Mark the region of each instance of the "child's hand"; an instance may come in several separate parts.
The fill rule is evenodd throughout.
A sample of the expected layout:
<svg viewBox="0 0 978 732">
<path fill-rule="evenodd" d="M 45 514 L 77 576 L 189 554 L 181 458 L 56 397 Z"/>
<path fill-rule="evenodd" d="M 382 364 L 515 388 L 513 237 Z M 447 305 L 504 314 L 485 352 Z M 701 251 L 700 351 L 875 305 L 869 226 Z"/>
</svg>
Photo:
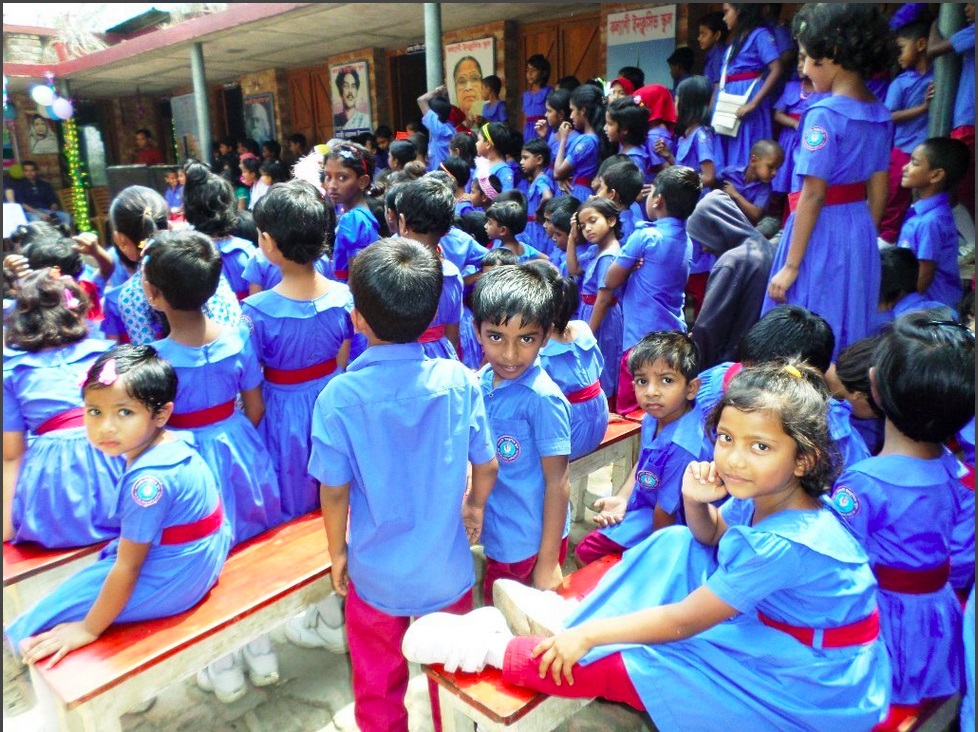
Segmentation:
<svg viewBox="0 0 978 732">
<path fill-rule="evenodd" d="M 728 182 L 724 182 L 722 186 L 722 190 L 728 195 L 732 198 L 740 194 L 737 190 L 732 184 Z"/>
<path fill-rule="evenodd" d="M 573 128 L 573 124 L 569 121 L 564 121 L 558 128 L 558 139 L 565 141 L 568 139 L 569 135 Z"/>
<path fill-rule="evenodd" d="M 598 512 L 593 519 L 596 524 L 602 527 L 612 526 L 620 523 L 623 519 L 626 511 L 627 501 L 618 496 L 611 496 L 597 499 L 594 504 L 594 509 Z"/>
<path fill-rule="evenodd" d="M 590 650 L 591 646 L 580 628 L 571 628 L 553 637 L 544 639 L 534 647 L 531 653 L 532 658 L 540 657 L 539 676 L 542 680 L 549 671 L 553 680 L 556 685 L 561 685 L 565 679 L 569 686 L 574 684 L 572 672 L 574 664 Z"/>
<path fill-rule="evenodd" d="M 434 91 L 436 95 L 442 95 L 447 96 L 447 87 L 444 83 L 435 88 Z"/>
<path fill-rule="evenodd" d="M 927 87 L 925 93 L 924 104 L 928 109 L 935 95 L 935 90 L 934 83 L 930 82 Z"/>
<path fill-rule="evenodd" d="M 56 664 L 69 652 L 89 644 L 99 637 L 86 629 L 83 621 L 76 622 L 62 623 L 45 632 L 39 634 L 24 641 L 24 661 L 28 664 L 33 664 L 45 658 L 51 657 L 45 668 L 51 668 Z"/>
<path fill-rule="evenodd" d="M 330 575 L 332 584 L 334 589 L 337 594 L 343 597 L 347 596 L 349 588 L 349 581 L 347 559 L 345 552 L 337 556 L 330 555 L 331 564 Z"/>
<path fill-rule="evenodd" d="M 534 567 L 531 578 L 532 586 L 541 590 L 552 590 L 560 586 L 563 580 L 563 574 L 559 563 L 554 563 L 553 567 L 546 567 L 538 560 Z"/>
<path fill-rule="evenodd" d="M 3 268 L 13 276 L 17 280 L 21 279 L 31 271 L 28 259 L 21 254 L 9 254 L 3 260 Z"/>
<path fill-rule="evenodd" d="M 538 137 L 542 139 L 546 138 L 549 131 L 549 126 L 546 119 L 539 119 L 534 124 L 534 130 Z"/>
<path fill-rule="evenodd" d="M 94 255 L 99 246 L 98 236 L 91 232 L 82 232 L 72 237 L 74 244 L 74 249 L 83 255 L 95 256 Z"/>
<path fill-rule="evenodd" d="M 715 462 L 691 462 L 683 474 L 682 493 L 684 497 L 696 502 L 706 504 L 725 498 L 729 494 L 717 474 Z"/>
<path fill-rule="evenodd" d="M 463 523 L 470 546 L 478 544 L 483 524 L 484 516 L 484 507 L 478 507 L 472 506 L 466 501 L 463 505 L 462 515 Z"/>
<path fill-rule="evenodd" d="M 778 272 L 769 282 L 768 293 L 771 298 L 776 302 L 786 302 L 786 294 L 797 278 L 798 274 L 797 268 L 784 265 Z"/>
<path fill-rule="evenodd" d="M 662 158 L 671 163 L 674 159 L 674 158 L 665 140 L 660 138 L 661 139 L 657 139 L 653 147 L 654 151 Z"/>
<path fill-rule="evenodd" d="M 738 119 L 742 119 L 754 111 L 755 107 L 750 103 L 748 103 L 741 106 L 736 110 L 735 115 Z"/>
</svg>

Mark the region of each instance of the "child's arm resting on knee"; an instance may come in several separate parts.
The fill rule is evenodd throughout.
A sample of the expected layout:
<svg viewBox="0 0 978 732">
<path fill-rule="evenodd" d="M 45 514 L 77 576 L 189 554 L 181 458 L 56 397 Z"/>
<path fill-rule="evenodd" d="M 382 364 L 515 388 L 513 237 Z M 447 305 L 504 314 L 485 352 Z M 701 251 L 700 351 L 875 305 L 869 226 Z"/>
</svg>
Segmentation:
<svg viewBox="0 0 978 732">
<path fill-rule="evenodd" d="M 138 579 L 141 569 L 151 547 L 151 543 L 139 543 L 120 538 L 117 556 L 93 605 L 82 621 L 62 623 L 25 641 L 24 661 L 30 664 L 50 656 L 49 668 L 59 662 L 68 652 L 92 643 L 115 621 L 129 600 Z"/>
<path fill-rule="evenodd" d="M 547 590 L 555 588 L 563 579 L 559 557 L 563 531 L 566 520 L 569 497 L 569 463 L 567 455 L 542 456 L 541 462 L 545 483 L 543 526 L 541 542 L 536 563 L 533 570 L 532 583 L 537 589 Z"/>
<path fill-rule="evenodd" d="M 327 541 L 331 564 L 330 574 L 333 587 L 337 594 L 346 597 L 348 590 L 347 545 L 346 536 L 349 507 L 349 483 L 338 486 L 320 485 L 320 501 L 327 537 Z"/>
</svg>

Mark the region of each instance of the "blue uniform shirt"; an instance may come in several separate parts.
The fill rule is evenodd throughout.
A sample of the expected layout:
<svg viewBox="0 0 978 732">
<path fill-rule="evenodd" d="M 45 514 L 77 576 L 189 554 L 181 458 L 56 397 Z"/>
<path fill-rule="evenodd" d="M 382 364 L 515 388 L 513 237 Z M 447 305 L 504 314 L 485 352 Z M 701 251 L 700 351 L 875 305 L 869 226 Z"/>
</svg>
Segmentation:
<svg viewBox="0 0 978 732">
<path fill-rule="evenodd" d="M 952 46 L 957 53 L 961 55 L 961 69 L 955 101 L 953 116 L 953 128 L 975 125 L 975 24 L 971 23 L 953 34 L 950 40 Z"/>
<path fill-rule="evenodd" d="M 927 86 L 935 80 L 931 70 L 922 75 L 913 69 L 907 69 L 893 79 L 887 91 L 885 104 L 892 113 L 920 105 L 924 102 Z M 894 123 L 893 145 L 908 154 L 927 137 L 929 114 L 925 112 L 909 120 Z"/>
<path fill-rule="evenodd" d="M 919 260 L 929 260 L 935 262 L 936 268 L 933 279 L 925 294 L 929 298 L 955 308 L 962 295 L 960 272 L 958 262 L 958 236 L 948 194 L 942 193 L 925 199 L 919 199 L 910 206 L 897 240 L 899 247 L 911 249 Z"/>
<path fill-rule="evenodd" d="M 422 122 L 428 131 L 429 139 L 427 154 L 428 160 L 428 171 L 438 170 L 440 165 L 449 155 L 449 144 L 456 132 L 455 127 L 449 122 L 441 122 L 435 112 L 430 109 L 422 116 Z"/>
</svg>

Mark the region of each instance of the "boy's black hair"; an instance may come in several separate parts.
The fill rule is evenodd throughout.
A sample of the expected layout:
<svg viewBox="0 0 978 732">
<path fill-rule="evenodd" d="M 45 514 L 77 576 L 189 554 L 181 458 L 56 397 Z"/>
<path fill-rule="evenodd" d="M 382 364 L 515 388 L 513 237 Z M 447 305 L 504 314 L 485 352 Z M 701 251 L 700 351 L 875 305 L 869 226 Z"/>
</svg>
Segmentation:
<svg viewBox="0 0 978 732">
<path fill-rule="evenodd" d="M 493 200 L 496 202 L 514 201 L 516 202 L 525 208 L 527 207 L 527 200 L 525 195 L 521 190 L 514 188 L 507 191 L 502 192 Z"/>
<path fill-rule="evenodd" d="M 374 130 L 374 134 L 375 138 L 382 137 L 391 140 L 394 136 L 393 129 L 386 125 L 380 125 Z"/>
<path fill-rule="evenodd" d="M 303 149 L 306 149 L 308 145 L 307 139 L 305 135 L 297 132 L 290 135 L 287 139 L 289 143 L 296 143 L 300 145 Z"/>
<path fill-rule="evenodd" d="M 483 211 L 476 209 L 471 209 L 456 217 L 455 224 L 457 227 L 472 237 L 483 247 L 488 247 L 491 242 L 485 230 L 486 215 Z"/>
<path fill-rule="evenodd" d="M 170 362 L 159 356 L 155 348 L 149 345 L 121 344 L 100 355 L 89 369 L 81 390 L 83 394 L 90 389 L 103 389 L 107 386 L 99 380 L 107 363 L 113 360 L 114 372 L 123 379 L 124 385 L 129 396 L 144 405 L 155 415 L 168 403 L 173 402 L 177 394 L 178 378 L 176 372 Z"/>
<path fill-rule="evenodd" d="M 349 284 L 356 310 L 364 319 L 379 340 L 391 343 L 409 343 L 417 340 L 429 326 L 436 315 L 443 285 L 442 267 L 437 255 L 429 248 L 417 242 L 401 237 L 393 237 L 378 240 L 360 252 L 350 265 Z"/>
<path fill-rule="evenodd" d="M 526 266 L 535 269 L 550 283 L 553 290 L 555 303 L 555 314 L 553 326 L 554 332 L 558 334 L 563 334 L 579 308 L 580 299 L 578 286 L 575 280 L 561 275 L 557 269 L 551 262 L 537 259 L 526 263 Z"/>
<path fill-rule="evenodd" d="M 872 365 L 875 352 L 881 339 L 880 334 L 864 338 L 854 342 L 841 351 L 835 362 L 835 371 L 838 378 L 848 392 L 859 392 L 865 396 L 870 407 L 879 416 L 884 416 L 872 396 L 872 390 L 870 384 L 869 370 Z"/>
<path fill-rule="evenodd" d="M 503 139 L 503 147 L 502 151 L 504 155 L 512 158 L 518 162 L 523 146 L 524 140 L 522 130 L 518 130 L 507 124 L 507 131 Z"/>
<path fill-rule="evenodd" d="M 231 231 L 232 235 L 247 241 L 257 248 L 259 239 L 258 230 L 254 220 L 253 212 L 246 209 L 236 211 L 236 222 Z"/>
<path fill-rule="evenodd" d="M 903 434 L 917 442 L 944 443 L 960 430 L 975 414 L 975 345 L 974 334 L 956 321 L 934 319 L 933 313 L 925 312 L 910 312 L 898 318 L 883 336 L 874 356 L 873 384 L 881 412 Z"/>
<path fill-rule="evenodd" d="M 429 136 L 427 133 L 425 127 L 425 131 L 420 131 L 413 132 L 408 136 L 408 140 L 414 145 L 417 154 L 427 159 L 428 146 L 429 142 Z"/>
<path fill-rule="evenodd" d="M 829 369 L 835 344 L 835 336 L 829 324 L 823 317 L 797 305 L 782 304 L 765 313 L 744 335 L 738 345 L 736 358 L 746 366 L 796 358 L 806 362 L 823 374 Z"/>
<path fill-rule="evenodd" d="M 555 316 L 555 306 L 553 288 L 538 271 L 525 265 L 496 267 L 483 274 L 475 285 L 472 296 L 472 310 L 475 327 L 479 330 L 483 322 L 495 325 L 504 325 L 517 316 L 521 327 L 536 325 L 548 332 L 552 327 Z"/>
<path fill-rule="evenodd" d="M 697 26 L 703 26 L 707 28 L 712 32 L 721 32 L 720 45 L 725 44 L 729 30 L 723 20 L 723 16 L 722 12 L 716 11 L 701 16 L 697 22 Z"/>
<path fill-rule="evenodd" d="M 919 260 L 912 249 L 899 247 L 886 247 L 880 252 L 881 264 L 881 281 L 879 301 L 889 305 L 894 304 L 908 294 L 916 292 L 919 273 Z"/>
<path fill-rule="evenodd" d="M 54 270 L 44 267 L 39 269 L 33 269 L 18 281 L 16 292 L 16 305 L 5 318 L 4 345 L 23 351 L 32 352 L 61 347 L 85 340 L 89 335 L 88 323 L 86 318 L 90 305 L 88 296 L 71 276 L 58 276 Z M 70 308 L 67 301 L 69 296 L 77 301 L 77 305 Z"/>
<path fill-rule="evenodd" d="M 469 168 L 473 168 L 476 155 L 477 157 L 475 136 L 469 131 L 457 132 L 449 143 L 449 151 L 454 149 L 458 151 L 458 157 L 464 160 Z"/>
<path fill-rule="evenodd" d="M 898 39 L 902 38 L 914 41 L 927 39 L 929 35 L 931 23 L 925 19 L 921 19 L 903 25 L 896 29 L 894 33 L 894 38 Z"/>
<path fill-rule="evenodd" d="M 551 69 L 551 65 L 547 58 L 541 54 L 537 53 L 532 55 L 527 59 L 526 64 L 532 66 L 540 71 L 542 76 L 541 85 L 546 85 L 549 80 Z"/>
<path fill-rule="evenodd" d="M 68 237 L 57 236 L 41 238 L 23 248 L 22 252 L 32 270 L 37 270 L 48 267 L 58 267 L 63 275 L 67 275 L 78 281 L 84 270 L 84 262 L 80 254 L 75 248 L 75 241 Z"/>
<path fill-rule="evenodd" d="M 669 215 L 684 221 L 691 215 L 699 199 L 702 188 L 702 182 L 698 173 L 688 166 L 674 165 L 661 170 L 656 176 L 653 182 L 655 195 L 661 195 L 665 202 Z"/>
<path fill-rule="evenodd" d="M 632 374 L 644 365 L 650 365 L 661 359 L 670 368 L 679 372 L 687 382 L 697 377 L 700 371 L 700 356 L 698 347 L 689 334 L 677 331 L 660 330 L 648 333 L 633 347 L 628 358 L 628 370 Z"/>
<path fill-rule="evenodd" d="M 647 109 L 636 104 L 632 96 L 614 99 L 608 106 L 607 113 L 609 118 L 618 125 L 621 142 L 633 146 L 640 146 L 645 144 L 649 126 L 649 113 Z"/>
<path fill-rule="evenodd" d="M 561 88 L 557 88 L 548 95 L 545 101 L 545 104 L 558 112 L 562 113 L 564 120 L 570 120 L 570 96 L 573 89 Z"/>
<path fill-rule="evenodd" d="M 645 73 L 641 68 L 634 66 L 625 66 L 620 69 L 616 75 L 616 77 L 624 78 L 631 82 L 634 89 L 638 89 L 645 85 Z"/>
<path fill-rule="evenodd" d="M 522 148 L 534 156 L 541 157 L 541 168 L 545 169 L 549 166 L 551 158 L 551 151 L 549 146 L 545 140 L 538 138 L 534 138 L 524 142 Z"/>
<path fill-rule="evenodd" d="M 276 140 L 269 139 L 262 141 L 261 146 L 262 150 L 266 150 L 271 153 L 273 159 L 278 159 L 281 154 L 281 144 Z"/>
<path fill-rule="evenodd" d="M 687 129 L 696 124 L 706 127 L 711 125 L 711 113 L 710 106 L 713 90 L 712 82 L 703 75 L 693 75 L 680 82 L 676 89 L 676 105 L 677 119 L 675 130 L 677 139 L 685 134 Z"/>
<path fill-rule="evenodd" d="M 931 169 L 944 169 L 945 175 L 942 191 L 949 191 L 954 189 L 967 172 L 969 162 L 971 154 L 965 143 L 960 140 L 948 137 L 932 137 L 924 140 L 920 145 Z"/>
<path fill-rule="evenodd" d="M 482 78 L 482 84 L 488 87 L 491 91 L 491 92 L 497 96 L 500 94 L 502 87 L 502 83 L 499 77 L 495 75 L 487 75 Z"/>
<path fill-rule="evenodd" d="M 512 251 L 504 247 L 498 247 L 487 252 L 481 264 L 481 268 L 491 268 L 499 266 L 514 265 L 519 264 L 519 257 Z"/>
<path fill-rule="evenodd" d="M 246 138 L 248 137 L 239 139 L 239 143 L 246 151 L 251 153 L 257 157 L 260 157 L 261 148 L 259 142 L 251 138 Z"/>
<path fill-rule="evenodd" d="M 784 150 L 776 140 L 766 138 L 755 141 L 751 147 L 749 155 L 761 159 L 768 156 L 779 156 L 783 161 L 784 157 Z"/>
<path fill-rule="evenodd" d="M 678 46 L 667 59 L 667 63 L 679 67 L 688 73 L 692 69 L 694 61 L 694 52 L 687 46 Z"/>
<path fill-rule="evenodd" d="M 569 75 L 562 77 L 557 81 L 556 90 L 564 90 L 569 92 L 578 87 L 581 83 L 577 77 L 573 75 Z"/>
<path fill-rule="evenodd" d="M 406 227 L 419 234 L 435 234 L 439 237 L 444 236 L 451 226 L 454 216 L 454 194 L 445 184 L 433 178 L 424 177 L 397 185 L 395 189 L 395 210 L 399 216 L 404 216 Z"/>
<path fill-rule="evenodd" d="M 221 277 L 222 265 L 221 254 L 209 236 L 192 229 L 184 229 L 176 232 L 166 231 L 157 233 L 143 255 L 143 276 L 145 281 L 157 288 L 170 306 L 175 310 L 186 311 L 200 310 L 207 300 L 215 294 Z"/>
<path fill-rule="evenodd" d="M 601 174 L 602 179 L 606 188 L 617 192 L 623 208 L 627 208 L 637 200 L 643 186 L 644 179 L 636 164 L 631 159 L 615 163 L 607 167 Z"/>
<path fill-rule="evenodd" d="M 621 213 L 622 208 L 610 199 L 598 196 L 592 196 L 582 203 L 578 209 L 578 224 L 582 233 L 581 239 L 583 239 L 583 224 L 580 213 L 586 209 L 591 208 L 607 219 L 613 216 L 616 220 L 612 230 L 616 238 L 620 239 L 622 235 Z"/>
<path fill-rule="evenodd" d="M 237 201 L 234 188 L 228 180 L 212 172 L 205 164 L 197 162 L 189 162 L 185 165 L 186 183 L 184 189 L 184 217 L 196 230 L 213 238 L 221 238 L 228 235 L 236 222 Z"/>
<path fill-rule="evenodd" d="M 363 200 L 365 205 L 378 223 L 378 231 L 380 238 L 389 238 L 392 234 L 389 228 L 385 212 L 385 202 L 382 194 L 378 192 L 378 195 L 366 195 Z M 332 236 L 330 236 L 328 252 L 332 253 Z"/>
<path fill-rule="evenodd" d="M 525 230 L 528 216 L 525 204 L 521 205 L 519 201 L 513 200 L 506 200 L 500 201 L 498 197 L 486 211 L 486 217 L 495 221 L 500 225 L 508 228 L 511 237 L 521 233 Z"/>
<path fill-rule="evenodd" d="M 443 168 L 454 180 L 456 186 L 460 189 L 465 190 L 470 180 L 471 172 L 470 166 L 461 157 L 452 155 L 444 159 L 441 164 Z"/>
<path fill-rule="evenodd" d="M 574 196 L 570 195 L 551 197 L 544 208 L 544 213 L 551 215 L 551 224 L 562 232 L 569 233 L 571 228 L 571 220 L 574 214 L 579 210 L 582 202 Z"/>
<path fill-rule="evenodd" d="M 310 183 L 297 178 L 283 183 L 274 185 L 257 202 L 253 211 L 256 227 L 270 237 L 286 259 L 301 264 L 308 264 L 317 260 L 332 247 L 336 221 L 336 215 L 332 205 L 324 201 L 316 188 Z"/>
<path fill-rule="evenodd" d="M 429 100 L 429 107 L 435 114 L 440 122 L 444 123 L 448 121 L 451 110 L 451 103 L 446 95 L 436 95 Z"/>
<path fill-rule="evenodd" d="M 363 146 L 369 150 L 368 143 L 372 146 L 376 148 L 376 138 L 370 131 L 364 131 L 349 138 L 349 141 L 354 142 Z"/>
<path fill-rule="evenodd" d="M 416 160 L 417 156 L 417 148 L 410 140 L 395 140 L 390 143 L 389 150 L 389 158 L 396 160 L 402 167 L 411 161 Z"/>
<path fill-rule="evenodd" d="M 858 71 L 865 79 L 877 72 L 887 71 L 896 59 L 895 43 L 887 21 L 876 3 L 810 3 L 803 6 L 794 17 L 793 26 L 798 28 L 797 42 L 805 48 L 809 57 L 816 60 L 825 59 L 833 61 L 849 71 Z"/>
<path fill-rule="evenodd" d="M 259 171 L 261 175 L 267 175 L 271 177 L 273 184 L 285 181 L 289 179 L 288 169 L 279 159 L 266 160 L 261 163 Z"/>
</svg>

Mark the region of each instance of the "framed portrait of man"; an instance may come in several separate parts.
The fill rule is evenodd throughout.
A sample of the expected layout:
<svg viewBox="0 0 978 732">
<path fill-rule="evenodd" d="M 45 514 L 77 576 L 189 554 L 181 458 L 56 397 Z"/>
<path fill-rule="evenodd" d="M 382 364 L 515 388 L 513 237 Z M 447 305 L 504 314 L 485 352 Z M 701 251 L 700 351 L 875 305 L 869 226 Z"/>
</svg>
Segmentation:
<svg viewBox="0 0 978 732">
<path fill-rule="evenodd" d="M 368 65 L 367 61 L 357 61 L 330 67 L 331 91 L 334 137 L 349 138 L 365 131 L 369 132 L 373 129 Z"/>
<path fill-rule="evenodd" d="M 260 144 L 267 140 L 276 140 L 276 131 L 274 107 L 274 93 L 260 93 L 243 97 L 245 131 L 247 136 Z"/>
</svg>

